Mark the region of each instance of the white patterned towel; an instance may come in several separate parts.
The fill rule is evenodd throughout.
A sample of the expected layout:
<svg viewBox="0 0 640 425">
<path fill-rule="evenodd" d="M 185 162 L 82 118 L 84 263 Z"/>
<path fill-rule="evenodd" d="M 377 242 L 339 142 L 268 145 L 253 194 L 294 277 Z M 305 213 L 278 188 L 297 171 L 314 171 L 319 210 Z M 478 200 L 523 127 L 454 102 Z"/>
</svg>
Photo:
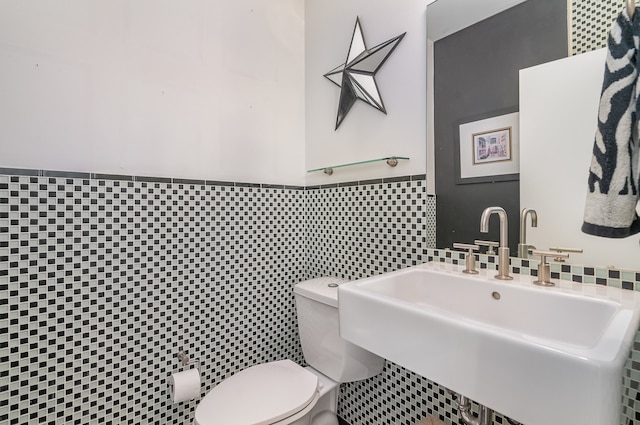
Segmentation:
<svg viewBox="0 0 640 425">
<path fill-rule="evenodd" d="M 612 26 L 608 39 L 608 50 L 598 115 L 598 123 L 588 181 L 588 190 L 582 231 L 588 234 L 612 238 L 621 238 L 640 232 L 640 221 L 636 212 L 639 191 L 638 168 L 638 115 L 640 111 L 638 73 L 640 47 L 640 13 L 636 13 L 630 21 L 625 7 Z"/>
</svg>

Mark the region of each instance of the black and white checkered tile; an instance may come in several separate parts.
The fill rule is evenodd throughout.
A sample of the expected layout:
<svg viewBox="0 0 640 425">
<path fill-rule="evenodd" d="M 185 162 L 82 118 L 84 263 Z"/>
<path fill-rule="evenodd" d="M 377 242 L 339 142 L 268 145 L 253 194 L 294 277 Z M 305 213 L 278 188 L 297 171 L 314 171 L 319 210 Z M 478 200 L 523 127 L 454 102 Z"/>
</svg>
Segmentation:
<svg viewBox="0 0 640 425">
<path fill-rule="evenodd" d="M 356 279 L 428 261 L 462 262 L 461 253 L 435 249 L 435 198 L 425 195 L 424 176 L 306 188 L 230 183 L 34 172 L 0 174 L 0 424 L 188 424 L 197 402 L 170 404 L 165 379 L 179 369 L 176 354 L 180 347 L 202 362 L 203 394 L 229 375 L 253 364 L 283 358 L 303 362 L 297 334 L 292 288 L 297 281 L 324 274 Z M 411 424 L 430 413 L 450 424 L 459 423 L 451 397 L 444 388 L 388 361 L 383 374 L 372 379 L 342 386 L 339 413 L 352 425 L 377 424 Z M 554 278 L 640 289 L 640 273 L 575 266 L 553 265 Z M 623 425 L 638 424 L 635 405 L 640 385 L 636 363 L 640 357 L 638 337 L 625 372 Z M 513 260 L 513 271 L 529 275 L 537 267 L 534 261 Z M 479 267 L 495 268 L 495 257 L 478 255 Z M 494 423 L 506 423 L 498 414 Z"/>
<path fill-rule="evenodd" d="M 357 185 L 347 185 L 307 188 L 305 207 L 306 256 L 305 271 L 308 278 L 325 275 L 335 275 L 353 280 L 409 266 L 424 263 L 423 255 L 426 249 L 435 247 L 435 197 L 426 195 L 424 175 L 397 182 L 397 179 L 368 181 Z"/>
<path fill-rule="evenodd" d="M 570 5 L 571 21 L 569 39 L 571 47 L 570 51 L 572 55 L 575 55 L 606 47 L 607 43 L 607 36 L 613 22 L 625 6 L 625 2 L 621 0 L 571 0 Z"/>
<path fill-rule="evenodd" d="M 0 175 L 0 287 L 2 291 L 0 318 L 3 331 L 0 358 L 0 423 L 15 424 L 185 424 L 191 417 L 197 402 L 170 404 L 166 380 L 172 372 L 180 370 L 176 355 L 181 346 L 191 357 L 202 360 L 203 394 L 229 375 L 250 365 L 283 358 L 303 361 L 297 337 L 292 286 L 303 278 L 303 190 L 296 189 L 157 182 Z"/>
</svg>

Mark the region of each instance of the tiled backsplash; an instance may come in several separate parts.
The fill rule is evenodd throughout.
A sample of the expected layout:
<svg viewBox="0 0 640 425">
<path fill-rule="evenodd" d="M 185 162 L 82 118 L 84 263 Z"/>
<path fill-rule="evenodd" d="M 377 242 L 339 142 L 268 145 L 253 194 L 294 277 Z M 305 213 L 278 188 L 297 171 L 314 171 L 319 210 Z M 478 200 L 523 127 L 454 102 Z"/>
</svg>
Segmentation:
<svg viewBox="0 0 640 425">
<path fill-rule="evenodd" d="M 320 275 L 335 275 L 356 279 L 429 261 L 461 262 L 461 253 L 435 249 L 435 198 L 426 195 L 424 176 L 308 188 L 232 183 L 40 172 L 10 173 L 0 174 L 0 324 L 5 336 L 0 341 L 0 423 L 93 424 L 182 424 L 190 421 L 197 402 L 170 404 L 165 379 L 179 369 L 176 354 L 180 347 L 202 362 L 203 394 L 229 375 L 253 364 L 284 358 L 303 363 L 297 333 L 292 288 L 297 281 Z M 450 424 L 460 423 L 450 395 L 440 386 L 388 361 L 382 374 L 372 379 L 342 386 L 339 412 L 351 425 L 390 424 L 410 425 L 430 413 Z M 571 266 L 553 266 L 558 278 L 632 288 L 640 285 L 637 273 Z M 630 359 L 625 379 L 625 425 L 637 423 L 635 405 L 640 379 Z M 514 270 L 527 274 L 535 269 L 535 261 L 514 260 Z M 479 267 L 495 268 L 495 257 L 479 255 Z M 636 340 L 631 359 L 640 359 L 640 343 Z M 498 416 L 495 423 L 506 423 Z"/>
</svg>

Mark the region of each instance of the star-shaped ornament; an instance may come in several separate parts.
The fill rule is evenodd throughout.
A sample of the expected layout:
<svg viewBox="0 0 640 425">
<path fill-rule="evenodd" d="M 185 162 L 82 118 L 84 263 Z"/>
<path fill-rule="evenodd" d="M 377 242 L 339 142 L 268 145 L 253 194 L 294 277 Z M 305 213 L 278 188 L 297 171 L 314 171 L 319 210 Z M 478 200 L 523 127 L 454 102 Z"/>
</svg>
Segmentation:
<svg viewBox="0 0 640 425">
<path fill-rule="evenodd" d="M 323 75 L 341 88 L 335 129 L 336 131 L 356 101 L 359 99 L 386 114 L 386 110 L 376 83 L 375 75 L 405 35 L 406 32 L 398 36 L 369 49 L 366 47 L 359 19 L 357 18 L 346 62 Z"/>
</svg>

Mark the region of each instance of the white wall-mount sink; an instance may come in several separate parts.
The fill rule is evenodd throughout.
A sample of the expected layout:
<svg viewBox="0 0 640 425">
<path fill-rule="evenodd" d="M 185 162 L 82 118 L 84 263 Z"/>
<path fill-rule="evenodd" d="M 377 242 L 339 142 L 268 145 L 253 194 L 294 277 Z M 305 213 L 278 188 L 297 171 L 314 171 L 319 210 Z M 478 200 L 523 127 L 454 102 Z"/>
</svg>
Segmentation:
<svg viewBox="0 0 640 425">
<path fill-rule="evenodd" d="M 504 282 L 493 279 L 494 271 L 473 276 L 462 274 L 462 267 L 441 263 L 428 263 L 398 271 L 341 285 L 339 289 L 340 330 L 343 338 L 465 396 L 527 425 L 614 425 L 619 423 L 623 368 L 640 321 L 640 293 L 611 287 L 556 281 L 556 287 L 539 287 L 533 284 L 534 277 L 516 275 L 513 281 Z"/>
</svg>

